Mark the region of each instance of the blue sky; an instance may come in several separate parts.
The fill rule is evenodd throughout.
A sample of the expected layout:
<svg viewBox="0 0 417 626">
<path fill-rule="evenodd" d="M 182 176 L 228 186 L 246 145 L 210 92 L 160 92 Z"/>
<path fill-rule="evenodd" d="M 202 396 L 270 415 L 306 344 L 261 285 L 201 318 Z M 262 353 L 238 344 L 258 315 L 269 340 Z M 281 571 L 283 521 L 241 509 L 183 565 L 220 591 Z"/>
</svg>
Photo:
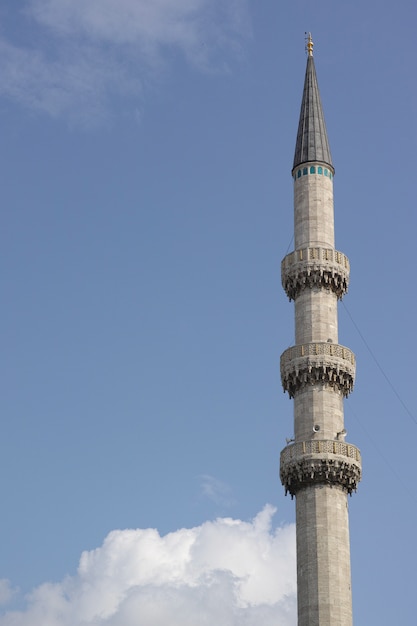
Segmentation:
<svg viewBox="0 0 417 626">
<path fill-rule="evenodd" d="M 417 429 L 416 376 L 416 160 L 415 3 L 403 0 L 382 9 L 379 2 L 200 0 L 4 0 L 0 7 L 1 249 L 2 261 L 1 466 L 3 508 L 0 549 L 0 626 L 52 625 L 151 626 L 214 623 L 295 625 L 294 503 L 284 496 L 278 477 L 279 453 L 292 433 L 292 404 L 280 389 L 279 356 L 294 340 L 293 308 L 280 286 L 280 262 L 292 245 L 292 162 L 305 67 L 304 31 L 313 33 L 316 66 L 335 168 L 336 245 L 351 261 L 351 287 L 339 311 L 339 341 L 354 350 L 358 363 L 356 388 L 344 405 L 348 439 L 363 451 L 364 477 L 357 494 L 349 500 L 355 626 L 414 624 L 417 495 L 414 464 Z"/>
</svg>

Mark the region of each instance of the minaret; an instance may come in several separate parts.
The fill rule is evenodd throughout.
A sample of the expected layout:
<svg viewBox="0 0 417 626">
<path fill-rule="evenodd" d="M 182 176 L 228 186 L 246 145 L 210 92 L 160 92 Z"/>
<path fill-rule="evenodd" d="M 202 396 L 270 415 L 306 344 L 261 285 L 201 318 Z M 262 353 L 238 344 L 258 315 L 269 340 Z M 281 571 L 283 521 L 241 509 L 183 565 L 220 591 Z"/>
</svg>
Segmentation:
<svg viewBox="0 0 417 626">
<path fill-rule="evenodd" d="M 333 185 L 334 171 L 314 65 L 312 40 L 309 34 L 307 41 L 307 65 L 292 174 L 294 182 L 294 250 L 282 260 L 282 285 L 287 295 L 295 304 L 295 344 L 281 355 L 281 377 L 283 388 L 294 401 L 294 440 L 281 451 L 280 476 L 286 492 L 296 499 L 297 575 L 298 599 L 298 626 L 352 626 L 350 553 L 347 495 L 355 491 L 361 476 L 361 459 L 359 449 L 345 441 L 343 401 L 353 389 L 355 373 L 355 357 L 351 350 L 338 344 L 338 326 L 337 303 L 347 291 L 349 280 L 349 260 L 343 253 L 334 249 Z"/>
</svg>

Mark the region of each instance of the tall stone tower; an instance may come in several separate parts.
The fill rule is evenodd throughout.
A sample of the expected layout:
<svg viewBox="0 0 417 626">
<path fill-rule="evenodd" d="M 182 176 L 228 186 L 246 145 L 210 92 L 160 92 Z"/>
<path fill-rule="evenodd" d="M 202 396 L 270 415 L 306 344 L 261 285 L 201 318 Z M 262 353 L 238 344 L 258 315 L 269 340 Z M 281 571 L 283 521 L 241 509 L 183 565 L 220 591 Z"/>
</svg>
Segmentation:
<svg viewBox="0 0 417 626">
<path fill-rule="evenodd" d="M 294 182 L 294 250 L 282 260 L 282 285 L 287 295 L 295 304 L 295 344 L 281 355 L 281 377 L 283 388 L 294 401 L 294 437 L 281 453 L 280 476 L 286 492 L 296 499 L 297 575 L 298 597 L 298 626 L 352 626 L 350 553 L 347 495 L 355 491 L 361 476 L 361 459 L 359 449 L 345 441 L 343 401 L 353 389 L 355 373 L 355 357 L 352 351 L 338 343 L 338 326 L 337 303 L 347 291 L 349 279 L 349 260 L 343 253 L 334 249 L 333 185 L 334 171 L 317 81 L 313 55 L 313 43 L 309 34 L 307 42 L 307 65 L 292 174 Z"/>
</svg>

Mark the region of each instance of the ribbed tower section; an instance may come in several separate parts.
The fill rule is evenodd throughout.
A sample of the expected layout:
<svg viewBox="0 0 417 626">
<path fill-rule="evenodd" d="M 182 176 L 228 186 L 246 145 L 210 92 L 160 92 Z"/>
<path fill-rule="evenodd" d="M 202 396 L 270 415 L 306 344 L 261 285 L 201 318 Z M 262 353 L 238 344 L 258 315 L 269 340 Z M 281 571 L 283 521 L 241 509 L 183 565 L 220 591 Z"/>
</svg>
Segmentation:
<svg viewBox="0 0 417 626">
<path fill-rule="evenodd" d="M 294 440 L 281 452 L 280 475 L 285 492 L 296 498 L 298 626 L 352 626 L 350 551 L 347 495 L 355 491 L 361 476 L 361 459 L 359 449 L 345 441 L 343 401 L 353 389 L 355 374 L 355 357 L 350 349 L 339 344 L 337 303 L 347 291 L 349 280 L 349 261 L 345 255 L 334 248 L 333 180 L 334 172 L 312 53 L 313 45 L 310 37 L 307 44 L 308 53 L 305 80 L 292 174 L 294 181 L 294 250 L 282 260 L 282 286 L 295 305 L 295 344 L 281 355 L 281 377 L 283 388 L 294 401 Z"/>
</svg>

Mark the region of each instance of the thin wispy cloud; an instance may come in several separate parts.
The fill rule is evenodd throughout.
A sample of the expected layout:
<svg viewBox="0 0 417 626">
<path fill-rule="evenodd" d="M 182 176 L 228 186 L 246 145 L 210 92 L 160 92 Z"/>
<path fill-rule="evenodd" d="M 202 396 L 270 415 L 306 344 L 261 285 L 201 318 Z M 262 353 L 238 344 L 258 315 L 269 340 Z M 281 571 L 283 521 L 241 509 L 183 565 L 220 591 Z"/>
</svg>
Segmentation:
<svg viewBox="0 0 417 626">
<path fill-rule="evenodd" d="M 88 0 L 27 0 L 21 6 L 20 19 L 29 23 L 32 30 L 38 34 L 24 45 L 4 36 L 0 40 L 0 94 L 18 102 L 30 109 L 43 112 L 54 117 L 62 117 L 73 123 L 92 125 L 103 122 L 118 107 L 125 107 L 134 113 L 143 97 L 143 87 L 171 68 L 177 59 L 181 59 L 196 71 L 225 71 L 230 60 L 241 54 L 243 42 L 249 33 L 246 0 Z"/>
<path fill-rule="evenodd" d="M 33 590 L 27 598 L 27 609 L 20 611 L 11 611 L 0 616 L 0 626 L 167 626 L 200 626 L 218 624 L 225 626 L 274 626 L 290 626 L 294 624 L 296 611 L 295 538 L 294 524 L 273 530 L 272 519 L 275 509 L 267 505 L 251 522 L 228 518 L 221 518 L 190 529 L 181 529 L 163 536 L 153 529 L 114 531 L 109 534 L 100 548 L 82 554 L 77 574 L 58 583 L 47 583 Z"/>
<path fill-rule="evenodd" d="M 80 49 L 62 48 L 59 59 L 49 60 L 42 51 L 20 49 L 0 40 L 0 71 L 2 79 L 0 86 L 0 93 L 33 111 L 45 113 L 55 118 L 61 117 L 72 123 L 89 126 L 94 126 L 105 121 L 110 113 L 112 98 L 123 95 L 139 97 L 141 92 L 141 81 L 126 73 L 120 63 L 98 53 L 94 48 L 85 46 Z"/>
<path fill-rule="evenodd" d="M 203 496 L 211 500 L 217 505 L 225 507 L 230 507 L 237 503 L 233 497 L 231 487 L 225 483 L 208 474 L 200 475 L 201 487 L 201 492 Z"/>
</svg>

